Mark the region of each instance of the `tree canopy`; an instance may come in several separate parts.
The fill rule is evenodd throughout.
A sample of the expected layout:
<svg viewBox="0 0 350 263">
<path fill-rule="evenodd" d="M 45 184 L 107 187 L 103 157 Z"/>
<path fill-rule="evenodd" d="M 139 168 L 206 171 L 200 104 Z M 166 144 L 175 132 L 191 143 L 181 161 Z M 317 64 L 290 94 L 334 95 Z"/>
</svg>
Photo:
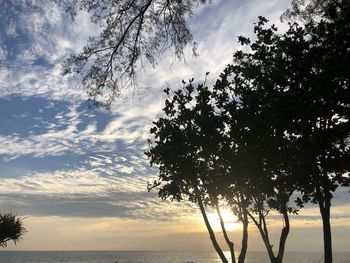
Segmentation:
<svg viewBox="0 0 350 263">
<path fill-rule="evenodd" d="M 227 233 L 220 211 L 220 203 L 224 194 L 218 184 L 225 186 L 231 195 L 230 202 L 231 208 L 237 209 L 237 214 L 241 215 L 244 228 L 243 232 L 242 248 L 240 253 L 239 262 L 244 262 L 247 245 L 247 230 L 248 222 L 246 214 L 238 212 L 243 206 L 236 206 L 243 199 L 237 188 L 234 190 L 234 182 L 230 185 L 223 182 L 231 172 L 229 167 L 225 166 L 225 160 L 221 157 L 225 142 L 224 137 L 225 124 L 222 120 L 222 115 L 218 114 L 219 109 L 211 102 L 213 98 L 212 91 L 205 86 L 200 84 L 196 89 L 191 80 L 184 88 L 174 92 L 169 89 L 164 90 L 169 97 L 164 108 L 165 117 L 156 121 L 151 131 L 155 136 L 155 140 L 150 140 L 151 146 L 148 154 L 152 164 L 159 167 L 159 179 L 150 186 L 150 188 L 158 188 L 160 197 L 164 199 L 168 198 L 179 201 L 187 199 L 198 204 L 213 244 L 223 262 L 228 262 L 207 217 L 206 207 L 211 206 L 217 211 L 225 240 L 231 252 L 232 262 L 235 262 L 234 246 Z"/>
<path fill-rule="evenodd" d="M 164 108 L 165 117 L 155 122 L 155 126 L 151 131 L 155 136 L 149 152 L 152 164 L 157 164 L 160 170 L 159 181 L 154 185 L 160 187 L 159 194 L 164 198 L 175 195 L 175 199 L 181 201 L 185 195 L 196 202 L 199 200 L 195 190 L 199 186 L 201 196 L 211 204 L 210 196 L 218 197 L 226 201 L 230 199 L 229 191 L 240 189 L 237 193 L 244 193 L 245 206 L 246 212 L 258 228 L 269 253 L 271 262 L 282 262 L 285 242 L 289 231 L 289 213 L 298 211 L 288 203 L 296 190 L 302 198 L 296 198 L 296 208 L 303 206 L 303 202 L 317 203 L 322 216 L 324 239 L 325 262 L 332 262 L 332 243 L 330 221 L 330 212 L 332 193 L 340 186 L 349 186 L 350 129 L 349 122 L 350 42 L 349 3 L 345 1 L 333 1 L 326 6 L 326 11 L 319 20 L 311 20 L 302 25 L 290 23 L 287 32 L 280 34 L 274 25 L 267 27 L 267 19 L 260 17 L 254 28 L 256 39 L 253 41 L 245 37 L 239 37 L 240 43 L 245 46 L 247 51 L 238 51 L 234 53 L 232 64 L 228 65 L 212 89 L 200 85 L 193 96 L 194 87 L 190 85 L 179 91 L 174 92 Z M 271 208 L 282 214 L 285 225 L 281 233 L 278 252 L 275 256 L 269 239 L 265 217 Z M 242 208 L 242 202 L 232 202 Z"/>
<path fill-rule="evenodd" d="M 282 15 L 281 18 L 284 19 L 293 19 L 297 18 L 308 22 L 312 20 L 316 17 L 324 15 L 325 11 L 327 7 L 333 0 L 292 0 L 291 3 L 291 7 L 286 10 Z"/>
<path fill-rule="evenodd" d="M 26 231 L 26 230 L 23 225 L 22 218 L 15 215 L 16 214 L 10 213 L 0 213 L 0 246 L 5 247 L 6 247 L 8 242 L 12 241 L 16 244 L 22 237 L 22 236 Z"/>
</svg>

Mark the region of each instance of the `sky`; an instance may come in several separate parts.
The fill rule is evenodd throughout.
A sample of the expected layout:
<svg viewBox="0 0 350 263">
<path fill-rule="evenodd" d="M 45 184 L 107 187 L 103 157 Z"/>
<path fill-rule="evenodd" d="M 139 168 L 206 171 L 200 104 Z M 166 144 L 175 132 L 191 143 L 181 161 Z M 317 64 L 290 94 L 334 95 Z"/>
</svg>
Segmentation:
<svg viewBox="0 0 350 263">
<path fill-rule="evenodd" d="M 80 10 L 74 22 L 55 1 L 37 0 L 0 0 L 0 159 L 0 212 L 16 212 L 24 218 L 24 224 L 28 231 L 18 245 L 9 244 L 8 249 L 27 250 L 213 250 L 197 207 L 186 202 L 174 203 L 159 200 L 156 193 L 147 193 L 147 183 L 157 176 L 157 169 L 151 168 L 144 153 L 148 148 L 147 140 L 152 122 L 161 116 L 165 98 L 162 91 L 166 86 L 181 87 L 181 80 L 193 78 L 203 80 L 206 72 L 210 72 L 208 82 L 214 82 L 218 75 L 231 60 L 233 52 L 238 48 L 237 35 L 252 35 L 253 24 L 259 15 L 263 15 L 282 29 L 287 27 L 279 21 L 279 16 L 290 5 L 290 0 L 213 0 L 211 4 L 199 8 L 189 22 L 195 40 L 198 44 L 199 57 L 193 57 L 189 48 L 186 52 L 186 62 L 175 61 L 169 53 L 162 55 L 156 68 L 146 67 L 138 71 L 139 89 L 125 91 L 113 104 L 109 112 L 89 107 L 80 83 L 61 75 L 61 63 L 69 54 L 79 52 L 86 43 L 88 37 L 96 34 L 99 30 L 98 26 L 90 22 L 89 14 Z M 292 228 L 287 244 L 287 251 L 322 251 L 321 220 L 316 206 L 308 206 L 297 216 L 292 217 Z M 347 189 L 340 189 L 335 195 L 332 212 L 334 251 L 347 251 L 350 232 L 350 201 Z M 251 225 L 250 250 L 264 250 L 257 231 Z M 240 228 L 231 215 L 226 215 L 234 239 L 239 242 Z M 276 215 L 274 220 L 270 222 L 272 237 L 279 233 L 280 221 Z M 214 228 L 218 230 L 217 219 L 210 215 Z"/>
</svg>

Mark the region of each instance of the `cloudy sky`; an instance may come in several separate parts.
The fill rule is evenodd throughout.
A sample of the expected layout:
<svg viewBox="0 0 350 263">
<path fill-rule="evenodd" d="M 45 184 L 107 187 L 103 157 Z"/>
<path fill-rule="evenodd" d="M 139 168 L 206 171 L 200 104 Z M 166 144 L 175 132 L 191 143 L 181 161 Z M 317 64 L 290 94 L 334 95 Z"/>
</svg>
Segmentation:
<svg viewBox="0 0 350 263">
<path fill-rule="evenodd" d="M 185 63 L 173 61 L 170 54 L 165 54 L 155 69 L 147 67 L 137 73 L 142 89 L 125 91 L 114 103 L 110 112 L 89 108 L 83 91 L 79 84 L 61 75 L 61 63 L 70 53 L 80 51 L 90 36 L 98 32 L 98 27 L 90 22 L 89 13 L 79 12 L 74 23 L 60 6 L 53 1 L 41 0 L 0 0 L 0 146 L 0 211 L 12 211 L 23 216 L 25 225 L 28 231 L 17 247 L 10 245 L 9 249 L 30 250 L 65 250 L 70 249 L 119 250 L 183 250 L 195 250 L 212 249 L 197 208 L 185 203 L 173 204 L 159 201 L 154 193 L 147 193 L 147 183 L 158 172 L 150 167 L 143 153 L 147 148 L 147 140 L 152 121 L 161 115 L 164 98 L 162 91 L 167 85 L 177 88 L 183 79 L 204 79 L 205 72 L 210 71 L 209 81 L 214 81 L 226 64 L 230 62 L 233 51 L 237 48 L 237 35 L 252 35 L 252 24 L 259 15 L 264 15 L 283 29 L 286 25 L 280 25 L 279 16 L 289 5 L 290 0 L 213 0 L 211 5 L 199 8 L 189 21 L 195 39 L 198 43 L 199 57 L 194 58 L 188 49 Z M 322 251 L 321 222 L 317 207 L 308 207 L 297 217 L 293 218 L 292 229 L 287 249 L 293 251 Z M 350 234 L 350 213 L 349 196 L 345 189 L 336 194 L 333 210 L 334 249 L 340 251 L 348 250 L 347 238 Z M 258 234 L 253 227 L 250 244 L 252 250 L 263 250 Z M 239 227 L 232 222 L 231 226 L 233 237 L 239 235 Z M 273 235 L 278 229 L 278 224 L 270 223 Z M 234 220 L 227 215 L 228 222 Z"/>
</svg>

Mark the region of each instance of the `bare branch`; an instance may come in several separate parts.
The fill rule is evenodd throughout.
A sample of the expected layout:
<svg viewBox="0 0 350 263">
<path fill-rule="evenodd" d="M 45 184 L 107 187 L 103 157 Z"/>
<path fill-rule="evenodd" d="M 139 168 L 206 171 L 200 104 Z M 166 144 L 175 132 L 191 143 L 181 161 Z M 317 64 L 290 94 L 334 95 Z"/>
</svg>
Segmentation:
<svg viewBox="0 0 350 263">
<path fill-rule="evenodd" d="M 72 74 L 81 77 L 82 83 L 91 99 L 100 104 L 107 106 L 119 95 L 121 90 L 126 87 L 137 87 L 136 70 L 141 64 L 144 57 L 152 66 L 156 66 L 157 56 L 168 50 L 172 50 L 176 58 L 182 59 L 184 55 L 184 48 L 192 42 L 192 35 L 186 23 L 186 19 L 193 14 L 193 10 L 201 4 L 207 4 L 209 0 L 192 0 L 180 1 L 158 0 L 121 0 L 117 1 L 109 0 L 73 0 L 67 9 L 74 18 L 77 8 L 88 11 L 91 15 L 91 20 L 101 26 L 102 30 L 99 36 L 90 38 L 81 53 L 72 55 L 63 62 L 63 74 Z"/>
</svg>

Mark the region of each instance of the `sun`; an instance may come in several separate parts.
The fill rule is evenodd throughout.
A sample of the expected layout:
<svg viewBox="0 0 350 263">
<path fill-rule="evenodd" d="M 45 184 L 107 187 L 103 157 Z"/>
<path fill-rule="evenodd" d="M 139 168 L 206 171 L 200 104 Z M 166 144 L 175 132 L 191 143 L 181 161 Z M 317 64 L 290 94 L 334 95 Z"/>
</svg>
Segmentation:
<svg viewBox="0 0 350 263">
<path fill-rule="evenodd" d="M 240 227 L 240 223 L 238 221 L 237 216 L 235 216 L 231 210 L 224 208 L 220 210 L 224 221 L 226 230 L 230 231 L 238 229 Z M 219 217 L 215 211 L 208 213 L 208 218 L 212 227 L 214 231 L 221 231 L 221 227 Z"/>
</svg>

